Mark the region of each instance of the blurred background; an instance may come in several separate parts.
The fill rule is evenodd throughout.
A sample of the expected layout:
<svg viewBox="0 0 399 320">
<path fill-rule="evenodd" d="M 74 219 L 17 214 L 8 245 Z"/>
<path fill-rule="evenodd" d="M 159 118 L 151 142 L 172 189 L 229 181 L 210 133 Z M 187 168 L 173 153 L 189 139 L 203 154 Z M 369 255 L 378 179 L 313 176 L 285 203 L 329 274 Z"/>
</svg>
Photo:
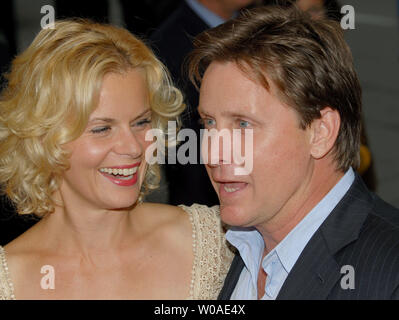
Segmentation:
<svg viewBox="0 0 399 320">
<path fill-rule="evenodd" d="M 351 5 L 355 10 L 355 29 L 345 31 L 345 36 L 352 50 L 356 67 L 363 89 L 363 113 L 367 144 L 371 156 L 369 172 L 370 186 L 381 198 L 399 208 L 399 0 L 343 0 L 339 1 L 303 0 L 305 7 L 312 3 L 334 3 L 335 16 L 342 6 Z M 177 11 L 185 0 L 72 0 L 3 0 L 1 4 L 0 17 L 0 64 L 1 72 L 6 71 L 13 57 L 27 47 L 41 28 L 41 21 L 44 15 L 41 11 L 42 6 L 49 5 L 54 6 L 56 18 L 76 16 L 91 18 L 101 22 L 107 22 L 125 27 L 135 34 L 147 40 L 171 71 L 174 79 L 182 89 L 186 90 L 173 69 L 173 61 L 168 61 L 159 39 L 164 37 L 165 30 L 170 30 L 171 19 L 177 19 Z M 27 220 L 16 220 L 12 207 L 3 200 L 0 209 L 0 245 L 4 244 L 22 232 L 34 222 Z M 159 191 L 150 196 L 150 201 L 170 202 L 168 179 L 165 179 Z M 274 1 L 250 0 L 231 0 L 235 8 L 267 4 Z M 204 0 L 204 3 L 210 3 L 221 0 Z M 180 41 L 171 39 L 170 46 L 175 40 L 177 47 Z M 207 203 L 198 199 L 194 199 L 195 202 Z M 228 4 L 229 0 L 224 0 L 220 1 Z M 195 105 L 195 96 L 191 104 Z M 196 183 L 191 183 L 193 189 Z M 196 22 L 192 20 L 193 27 Z M 165 34 L 170 37 L 170 32 Z"/>
<path fill-rule="evenodd" d="M 363 88 L 363 111 L 370 147 L 372 151 L 377 179 L 377 193 L 386 201 L 399 207 L 399 26 L 398 22 L 399 6 L 399 1 L 391 0 L 378 1 L 368 0 L 345 0 L 345 4 L 350 4 L 355 8 L 356 16 L 356 29 L 346 31 L 346 38 L 352 50 L 356 68 Z"/>
</svg>

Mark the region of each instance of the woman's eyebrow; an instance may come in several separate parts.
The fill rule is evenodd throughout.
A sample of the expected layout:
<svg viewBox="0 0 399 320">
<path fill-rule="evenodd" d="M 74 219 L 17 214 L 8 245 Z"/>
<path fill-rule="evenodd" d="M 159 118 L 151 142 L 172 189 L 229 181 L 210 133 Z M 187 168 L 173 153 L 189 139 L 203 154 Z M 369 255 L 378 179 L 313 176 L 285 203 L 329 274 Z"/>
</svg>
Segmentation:
<svg viewBox="0 0 399 320">
<path fill-rule="evenodd" d="M 115 120 L 111 118 L 101 117 L 97 117 L 90 119 L 89 122 L 90 123 L 97 121 L 101 121 L 105 122 L 110 123 L 114 122 Z"/>
<path fill-rule="evenodd" d="M 151 108 L 147 108 L 149 109 L 144 110 L 141 114 L 136 117 L 136 119 L 142 117 L 143 115 L 147 115 L 146 114 L 151 112 Z"/>
<path fill-rule="evenodd" d="M 91 123 L 97 121 L 102 121 L 107 123 L 111 123 L 115 122 L 115 119 L 107 117 L 96 117 L 91 119 L 90 118 L 89 123 Z M 134 120 L 135 120 L 141 117 L 146 114 L 151 112 L 151 109 L 149 108 L 145 110 L 137 116 L 136 116 Z"/>
</svg>

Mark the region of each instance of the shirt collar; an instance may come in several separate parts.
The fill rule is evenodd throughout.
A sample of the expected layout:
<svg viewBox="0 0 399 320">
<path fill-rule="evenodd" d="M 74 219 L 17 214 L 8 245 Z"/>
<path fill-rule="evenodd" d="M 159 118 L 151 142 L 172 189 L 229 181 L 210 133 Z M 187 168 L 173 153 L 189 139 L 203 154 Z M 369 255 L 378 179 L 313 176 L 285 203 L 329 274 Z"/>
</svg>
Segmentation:
<svg viewBox="0 0 399 320">
<path fill-rule="evenodd" d="M 185 0 L 187 4 L 210 28 L 213 28 L 225 22 L 227 21 L 225 20 L 216 14 L 211 11 L 196 0 Z"/>
<path fill-rule="evenodd" d="M 262 265 L 265 270 L 267 261 L 271 261 L 270 257 L 277 253 L 277 256 L 285 270 L 289 273 L 293 267 L 303 250 L 313 235 L 350 188 L 355 178 L 354 172 L 351 167 L 340 180 L 328 193 L 290 232 L 272 251 L 267 254 L 263 260 Z M 259 268 L 264 248 L 264 242 L 260 233 L 254 228 L 231 227 L 226 234 L 226 239 L 239 251 L 244 263 L 256 282 Z"/>
<path fill-rule="evenodd" d="M 259 231 L 254 228 L 232 227 L 226 232 L 226 238 L 233 246 L 237 248 L 243 261 L 251 276 L 251 280 L 256 289 L 258 272 L 260 265 L 264 249 L 264 241 Z"/>
</svg>

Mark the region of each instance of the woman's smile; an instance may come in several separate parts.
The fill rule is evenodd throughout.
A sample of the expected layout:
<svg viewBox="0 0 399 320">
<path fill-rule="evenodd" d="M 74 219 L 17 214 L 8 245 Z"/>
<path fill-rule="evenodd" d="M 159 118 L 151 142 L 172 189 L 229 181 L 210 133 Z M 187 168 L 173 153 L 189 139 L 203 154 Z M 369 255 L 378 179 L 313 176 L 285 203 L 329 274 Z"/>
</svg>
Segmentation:
<svg viewBox="0 0 399 320">
<path fill-rule="evenodd" d="M 140 163 L 136 163 L 138 164 L 124 166 L 110 167 L 103 168 L 99 169 L 100 173 L 105 177 L 115 184 L 119 186 L 131 186 L 136 184 L 138 175 L 137 173 Z"/>
</svg>

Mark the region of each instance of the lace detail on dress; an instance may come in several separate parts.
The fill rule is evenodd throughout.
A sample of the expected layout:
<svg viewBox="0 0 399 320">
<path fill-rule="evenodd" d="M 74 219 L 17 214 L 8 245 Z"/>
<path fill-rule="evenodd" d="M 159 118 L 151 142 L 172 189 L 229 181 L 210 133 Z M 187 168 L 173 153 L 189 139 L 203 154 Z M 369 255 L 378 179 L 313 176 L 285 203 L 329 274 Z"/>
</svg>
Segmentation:
<svg viewBox="0 0 399 320">
<path fill-rule="evenodd" d="M 4 247 L 0 246 L 0 300 L 15 300 L 14 292 L 12 283 L 9 274 Z"/>
<path fill-rule="evenodd" d="M 219 206 L 210 207 L 196 204 L 189 207 L 180 204 L 180 207 L 189 213 L 193 231 L 193 242 L 194 260 L 193 265 L 189 299 L 194 300 L 210 300 L 217 299 L 219 293 L 223 285 L 225 277 L 228 271 L 234 255 L 228 246 L 225 238 L 225 234 L 220 219 Z"/>
</svg>

